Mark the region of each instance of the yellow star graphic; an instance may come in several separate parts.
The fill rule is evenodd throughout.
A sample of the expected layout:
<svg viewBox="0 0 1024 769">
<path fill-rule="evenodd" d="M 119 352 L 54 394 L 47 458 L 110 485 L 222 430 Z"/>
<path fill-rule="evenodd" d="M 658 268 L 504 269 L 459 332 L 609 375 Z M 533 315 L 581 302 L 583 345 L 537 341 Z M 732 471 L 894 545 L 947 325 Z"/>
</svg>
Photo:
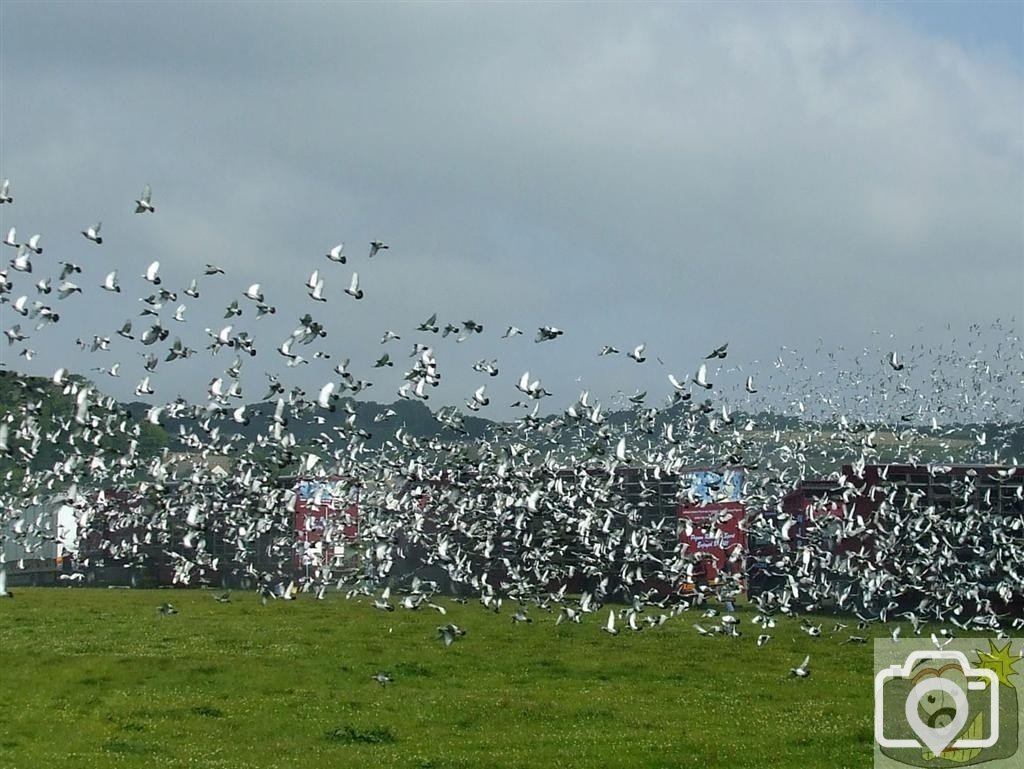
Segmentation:
<svg viewBox="0 0 1024 769">
<path fill-rule="evenodd" d="M 979 650 L 975 650 L 979 661 L 980 667 L 995 672 L 1001 684 L 1015 689 L 1015 685 L 1009 681 L 1010 677 L 1019 674 L 1012 666 L 1021 661 L 1021 657 L 1010 653 L 1011 642 L 1007 642 L 1006 647 L 1000 648 L 990 639 L 989 642 L 990 650 L 986 652 Z"/>
</svg>

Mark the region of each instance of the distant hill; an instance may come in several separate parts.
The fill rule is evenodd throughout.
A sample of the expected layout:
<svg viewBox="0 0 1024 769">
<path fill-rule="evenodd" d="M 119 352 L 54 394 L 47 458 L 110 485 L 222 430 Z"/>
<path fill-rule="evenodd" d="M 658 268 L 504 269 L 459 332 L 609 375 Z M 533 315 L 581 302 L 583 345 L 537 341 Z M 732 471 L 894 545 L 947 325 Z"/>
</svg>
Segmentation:
<svg viewBox="0 0 1024 769">
<path fill-rule="evenodd" d="M 500 422 L 448 409 L 443 411 L 457 414 L 457 419 L 442 419 L 420 400 L 401 400 L 388 404 L 342 398 L 332 411 L 315 408 L 297 414 L 289 410 L 287 427 L 304 451 L 324 441 L 324 435 L 336 441 L 340 432 L 362 430 L 367 449 L 378 448 L 400 428 L 410 437 L 472 442 L 497 435 L 512 428 L 514 422 Z M 875 441 L 878 461 L 904 461 L 909 451 L 893 433 L 912 426 L 860 425 L 853 434 L 831 438 L 838 425 L 771 413 L 746 414 L 735 411 L 728 433 L 752 420 L 753 428 L 742 436 L 747 452 L 734 457 L 739 462 L 769 454 L 783 444 L 797 444 L 814 435 L 804 454 L 808 468 L 824 474 L 836 469 L 837 464 L 860 456 L 862 438 L 871 430 L 878 432 Z M 0 371 L 0 419 L 27 409 L 36 421 L 39 440 L 34 450 L 24 438 L 11 433 L 11 456 L 0 457 L 0 482 L 11 471 L 11 480 L 19 479 L 26 455 L 33 469 L 49 467 L 67 456 L 68 447 L 47 438 L 61 423 L 73 418 L 75 409 L 73 390 L 89 383 L 84 377 L 69 375 L 59 387 L 50 379 Z M 1024 421 L 1006 424 L 969 424 L 947 427 L 935 434 L 919 426 L 913 438 L 913 454 L 921 461 L 948 461 L 951 452 L 958 461 L 989 461 L 995 446 L 1003 462 L 1024 456 Z M 143 458 L 155 456 L 165 448 L 180 452 L 188 449 L 179 436 L 202 432 L 201 424 L 210 417 L 202 407 L 196 407 L 189 416 L 162 419 L 162 426 L 151 425 L 146 418 L 151 405 L 136 401 L 114 406 L 131 430 L 138 429 L 138 453 Z M 694 405 L 683 402 L 648 414 L 645 422 L 644 406 L 606 413 L 603 423 L 630 435 L 637 444 L 660 444 L 666 423 L 678 423 Z M 516 432 L 519 438 L 543 448 L 593 447 L 599 453 L 607 449 L 598 435 L 598 427 L 583 419 L 562 429 L 555 429 L 565 420 L 560 414 L 537 420 L 541 430 Z M 248 425 L 237 424 L 224 412 L 213 418 L 223 437 L 237 436 L 250 443 L 269 429 L 276 403 L 268 401 L 247 406 Z M 706 431 L 693 443 L 694 461 L 724 461 Z M 126 449 L 130 437 L 113 429 L 101 442 L 102 449 L 116 455 Z M 975 438 L 985 433 L 985 446 L 980 446 Z M 701 420 L 717 416 L 711 410 Z M 354 412 L 353 424 L 345 424 Z"/>
</svg>

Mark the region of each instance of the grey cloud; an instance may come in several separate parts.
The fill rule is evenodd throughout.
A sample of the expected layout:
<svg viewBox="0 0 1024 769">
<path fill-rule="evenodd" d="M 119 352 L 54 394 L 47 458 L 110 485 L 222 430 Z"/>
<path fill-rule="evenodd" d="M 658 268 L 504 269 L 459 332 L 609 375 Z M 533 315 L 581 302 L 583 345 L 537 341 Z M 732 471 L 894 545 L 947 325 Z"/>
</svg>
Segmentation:
<svg viewBox="0 0 1024 769">
<path fill-rule="evenodd" d="M 328 315 L 331 351 L 369 369 L 385 327 L 406 333 L 434 310 L 444 320 L 481 319 L 490 337 L 443 348 L 450 369 L 442 395 L 453 402 L 472 389 L 469 362 L 500 354 L 505 388 L 527 367 L 567 397 L 578 387 L 664 390 L 664 370 L 595 359 L 604 341 L 625 349 L 642 341 L 674 371 L 690 370 L 708 345 L 728 340 L 747 361 L 769 359 L 780 344 L 860 347 L 872 329 L 906 335 L 923 324 L 928 340 L 942 339 L 946 326 L 1019 313 L 1024 289 L 1024 246 L 1019 213 L 1024 191 L 1021 77 L 998 61 L 927 37 L 856 6 L 672 6 L 248 5 L 4 5 L 3 172 L 16 184 L 17 202 L 1 212 L 3 223 L 43 231 L 54 253 L 117 264 L 136 276 L 150 258 L 160 258 L 169 277 L 184 282 L 208 260 L 224 264 L 232 273 L 201 300 L 221 305 L 259 279 L 280 307 L 278 318 L 259 320 L 263 353 L 270 353 L 302 311 Z M 323 252 L 340 239 L 348 243 L 369 295 L 362 304 L 342 301 L 350 270 L 325 263 Z M 511 323 L 527 330 L 552 322 L 568 332 L 555 344 L 494 339 Z M 159 211 L 151 221 L 135 222 L 128 206 L 145 181 L 153 184 Z M 327 308 L 307 301 L 301 284 L 315 266 L 327 273 Z M 91 252 L 76 231 L 102 217 L 109 244 Z M 87 297 L 76 297 L 97 327 L 121 322 L 122 310 L 86 311 Z M 364 245 L 375 236 L 392 242 L 391 251 L 367 265 Z M 401 372 L 381 376 L 371 396 L 389 401 Z M 197 395 L 189 377 L 165 368 L 168 387 Z M 310 386 L 326 375 L 323 369 L 293 373 Z M 193 334 L 213 320 L 198 306 Z M 42 371 L 59 356 L 40 355 Z"/>
</svg>

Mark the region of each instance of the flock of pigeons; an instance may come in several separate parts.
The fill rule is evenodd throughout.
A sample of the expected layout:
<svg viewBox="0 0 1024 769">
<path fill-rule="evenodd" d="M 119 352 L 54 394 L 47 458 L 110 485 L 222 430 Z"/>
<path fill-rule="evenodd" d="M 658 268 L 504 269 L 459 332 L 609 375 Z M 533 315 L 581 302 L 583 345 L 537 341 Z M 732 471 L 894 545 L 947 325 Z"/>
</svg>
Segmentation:
<svg viewBox="0 0 1024 769">
<path fill-rule="evenodd" d="M 107 556 L 129 562 L 157 546 L 172 558 L 179 582 L 199 584 L 231 562 L 254 577 L 265 602 L 334 590 L 384 611 L 446 611 L 437 594 L 473 595 L 488 612 L 511 607 L 511 622 L 532 625 L 531 612 L 557 612 L 556 623 L 582 624 L 593 615 L 608 635 L 655 629 L 692 612 L 702 612 L 693 630 L 707 637 L 742 638 L 740 623 L 731 610 L 716 616 L 709 590 L 683 596 L 674 587 L 698 581 L 702 554 L 680 544 L 676 505 L 697 502 L 685 480 L 687 467 L 746 468 L 747 536 L 771 543 L 773 584 L 756 597 L 757 645 L 768 643 L 775 623 L 835 607 L 868 623 L 908 623 L 916 633 L 953 626 L 1004 633 L 1024 626 L 1024 496 L 1004 446 L 989 443 L 985 431 L 951 423 L 953 413 L 1006 422 L 1020 419 L 1019 375 L 1024 354 L 1011 326 L 971 327 L 967 350 L 921 347 L 883 353 L 872 376 L 865 350 L 837 366 L 831 386 L 794 351 L 783 349 L 765 380 L 744 373 L 729 382 L 728 344 L 716 344 L 684 374 L 667 374 L 664 400 L 652 406 L 645 391 L 624 397 L 625 410 L 610 409 L 586 391 L 560 408 L 540 409 L 552 393 L 529 370 L 507 380 L 523 415 L 472 438 L 465 418 L 490 406 L 500 373 L 500 355 L 492 352 L 460 376 L 483 378 L 460 405 L 436 409 L 437 432 L 417 436 L 384 407 L 370 421 L 360 420 L 355 400 L 372 385 L 331 354 L 326 285 L 350 257 L 341 243 L 326 250 L 304 284 L 306 306 L 290 333 L 266 347 L 254 327 L 240 329 L 238 317 L 257 319 L 278 313 L 262 284 L 240 280 L 220 323 L 189 339 L 188 302 L 199 307 L 205 281 L 237 280 L 212 263 L 184 287 L 169 286 L 154 259 L 133 279 L 144 295 L 130 300 L 139 316 L 105 332 L 77 339 L 80 348 L 104 361 L 93 371 L 116 379 L 141 363 L 134 395 L 152 402 L 141 421 L 90 380 L 58 367 L 47 382 L 21 376 L 22 399 L 0 410 L 0 512 L 3 536 L 26 544 L 52 535 L 31 511 L 49 500 L 73 505 L 85 530 L 130 517 L 133 534 L 101 542 Z M 80 230 L 93 252 L 86 265 L 48 258 L 38 233 L 23 241 L 13 225 L 2 242 L 13 254 L 0 277 L 7 368 L 18 357 L 32 360 L 71 302 L 124 301 L 132 291 L 104 262 L 102 224 Z M 297 544 L 291 515 L 296 491 L 278 482 L 281 473 L 332 480 L 312 505 L 358 498 L 358 535 L 352 536 L 341 519 L 325 531 L 326 557 L 297 582 L 265 566 L 268 552 L 286 560 Z M 856 471 L 879 461 L 919 463 L 938 475 L 956 460 L 996 466 L 966 479 L 945 510 L 893 488 L 871 519 L 852 513 L 865 488 Z M 484 326 L 473 319 L 445 324 L 435 314 L 409 329 L 383 330 L 380 345 L 415 339 L 396 397 L 424 402 L 441 380 L 446 345 L 484 337 Z M 851 512 L 797 534 L 780 501 L 799 479 L 838 465 L 839 457 L 853 463 L 854 476 L 833 475 L 838 494 Z M 206 403 L 154 400 L 162 368 L 203 355 L 211 365 Z M 240 373 L 258 362 L 266 376 L 265 419 L 253 436 L 254 408 L 244 402 Z M 763 390 L 784 394 L 800 428 L 784 429 L 753 408 L 751 396 Z M 161 426 L 195 460 L 182 477 L 178 459 L 169 452 L 146 454 L 145 430 Z M 287 381 L 287 372 L 303 365 L 323 373 L 314 393 Z M 541 324 L 534 343 L 565 344 L 571 333 Z M 343 294 L 355 302 L 367 298 L 359 273 L 353 271 Z M 140 217 L 157 212 L 148 184 L 133 208 Z M 449 646 L 467 633 L 451 623 L 438 627 L 438 640 Z M 991 473 L 1010 491 L 985 498 L 978 490 Z M 301 443 L 290 426 L 312 422 L 321 428 L 313 440 Z M 43 404 L 55 388 L 70 406 L 64 415 Z M 644 365 L 650 356 L 642 342 L 622 356 Z M 392 370 L 399 356 L 384 352 L 371 368 Z M 724 519 L 710 518 L 707 541 L 719 540 Z M 364 260 L 380 258 L 389 245 L 374 239 Z M 861 547 L 837 553 L 835 539 L 860 540 Z M 0 184 L 0 205 L 14 203 L 10 184 Z M 718 596 L 726 601 L 742 587 L 737 578 Z M 790 672 L 801 679 L 811 673 L 807 658 Z M 231 471 L 215 475 L 215 458 L 227 458 Z M 524 332 L 509 324 L 500 339 L 510 341 Z M 880 401 L 897 417 L 889 421 L 874 411 Z M 615 345 L 604 345 L 600 357 L 622 355 Z M 213 541 L 228 543 L 228 554 L 211 552 Z M 821 626 L 799 625 L 811 637 L 821 636 Z M 946 460 L 924 460 L 929 446 Z M 985 331 L 996 343 L 975 345 Z M 726 491 L 712 488 L 708 503 Z"/>
</svg>

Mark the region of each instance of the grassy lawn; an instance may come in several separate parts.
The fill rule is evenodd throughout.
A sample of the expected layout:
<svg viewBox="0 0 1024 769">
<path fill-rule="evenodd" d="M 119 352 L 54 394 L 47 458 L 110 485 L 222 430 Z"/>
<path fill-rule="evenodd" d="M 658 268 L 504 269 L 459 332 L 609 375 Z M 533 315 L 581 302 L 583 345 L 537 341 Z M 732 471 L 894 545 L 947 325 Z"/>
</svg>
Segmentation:
<svg viewBox="0 0 1024 769">
<path fill-rule="evenodd" d="M 450 607 L 447 619 L 432 610 L 381 612 L 365 602 L 301 599 L 262 606 L 254 594 L 237 594 L 224 606 L 202 591 L 141 591 L 38 588 L 17 590 L 15 599 L 0 601 L 0 678 L 6 708 L 0 723 L 0 763 L 4 767 L 492 767 L 868 767 L 872 756 L 871 704 L 872 646 L 839 644 L 849 633 L 830 634 L 835 619 L 824 618 L 824 638 L 809 638 L 793 620 L 782 618 L 765 648 L 754 645 L 760 629 L 743 618 L 744 638 L 700 638 L 690 626 L 700 618 L 695 610 L 656 629 L 611 637 L 599 630 L 608 612 L 587 617 L 583 625 L 554 625 L 555 615 L 532 610 L 532 625 L 513 625 L 509 605 L 501 615 L 440 599 Z M 447 650 L 437 639 L 435 627 L 451 620 L 469 632 Z M 810 652 L 812 674 L 807 680 L 789 679 L 786 673 Z M 170 599 L 181 613 L 162 617 L 156 606 Z M 384 670 L 395 682 L 383 689 L 371 677 Z"/>
</svg>

